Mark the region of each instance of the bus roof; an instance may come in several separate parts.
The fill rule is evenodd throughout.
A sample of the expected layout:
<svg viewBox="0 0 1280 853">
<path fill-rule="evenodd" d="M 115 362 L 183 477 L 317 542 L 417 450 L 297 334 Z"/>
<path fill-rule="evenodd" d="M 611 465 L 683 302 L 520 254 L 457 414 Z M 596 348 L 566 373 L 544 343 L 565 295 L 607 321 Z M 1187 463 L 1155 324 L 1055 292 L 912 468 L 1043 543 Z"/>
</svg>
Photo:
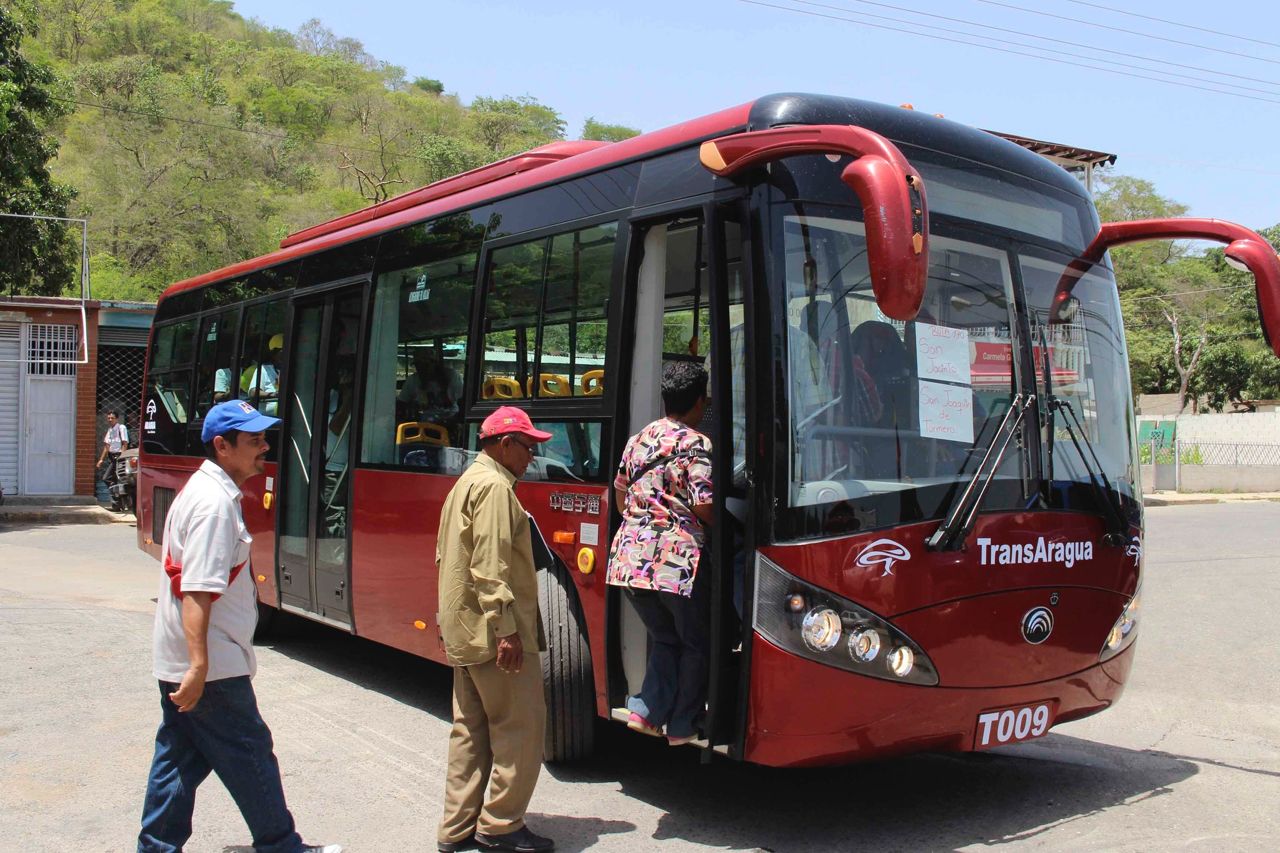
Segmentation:
<svg viewBox="0 0 1280 853">
<path fill-rule="evenodd" d="M 750 102 L 710 115 L 615 143 L 595 143 L 588 141 L 554 143 L 454 176 L 361 210 L 292 234 L 283 239 L 280 250 L 178 282 L 166 289 L 162 298 L 218 280 L 237 277 L 336 245 L 455 210 L 461 210 L 545 184 L 594 171 L 745 128 L 751 106 Z"/>
<path fill-rule="evenodd" d="M 1022 174 L 1084 197 L 1083 187 L 1064 170 L 1026 149 L 984 131 L 951 120 L 893 106 L 849 98 L 797 93 L 778 93 L 696 119 L 614 143 L 583 141 L 555 142 L 437 182 L 352 213 L 287 235 L 277 251 L 178 282 L 167 288 L 160 299 L 220 280 L 235 278 L 332 247 L 451 212 L 463 210 L 538 187 L 679 148 L 730 133 L 789 124 L 852 124 L 870 129 L 898 142 L 939 151 Z"/>
</svg>

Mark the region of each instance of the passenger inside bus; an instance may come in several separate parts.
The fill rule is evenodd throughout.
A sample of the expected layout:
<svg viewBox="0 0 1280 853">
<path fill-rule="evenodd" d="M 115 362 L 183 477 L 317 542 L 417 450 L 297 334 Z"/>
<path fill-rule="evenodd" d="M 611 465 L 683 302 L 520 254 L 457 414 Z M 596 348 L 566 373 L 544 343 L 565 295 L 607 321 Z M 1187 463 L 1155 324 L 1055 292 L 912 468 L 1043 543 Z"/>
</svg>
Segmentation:
<svg viewBox="0 0 1280 853">
<path fill-rule="evenodd" d="M 440 354 L 433 345 L 414 347 L 413 352 L 414 373 L 405 379 L 397 395 L 397 400 L 407 405 L 409 414 L 417 421 L 444 424 L 457 418 L 463 387 L 462 379 L 454 370 L 445 364 Z"/>
<path fill-rule="evenodd" d="M 275 417 L 278 407 L 280 365 L 283 359 L 283 334 L 276 333 L 269 339 L 267 360 L 260 365 L 250 365 L 242 372 L 241 381 L 242 396 L 263 414 Z"/>
</svg>

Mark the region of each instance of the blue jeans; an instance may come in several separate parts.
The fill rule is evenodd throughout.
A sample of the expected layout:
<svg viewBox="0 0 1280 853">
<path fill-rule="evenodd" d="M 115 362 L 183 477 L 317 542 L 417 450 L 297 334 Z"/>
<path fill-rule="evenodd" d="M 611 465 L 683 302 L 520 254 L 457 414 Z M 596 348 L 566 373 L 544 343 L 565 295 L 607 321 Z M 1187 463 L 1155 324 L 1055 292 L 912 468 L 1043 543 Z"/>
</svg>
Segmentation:
<svg viewBox="0 0 1280 853">
<path fill-rule="evenodd" d="M 704 711 L 708 672 L 709 620 L 707 589 L 710 567 L 708 560 L 698 573 L 690 598 L 675 593 L 628 589 L 627 594 L 648 631 L 650 643 L 646 672 L 640 694 L 628 699 L 628 710 L 638 714 L 656 728 L 666 724 L 668 737 L 682 737 L 695 734 Z"/>
<path fill-rule="evenodd" d="M 179 685 L 160 681 L 162 715 L 146 794 L 137 850 L 141 853 L 177 853 L 191 836 L 196 789 L 213 771 L 228 790 L 249 827 L 256 853 L 298 853 L 303 845 L 286 804 L 270 731 L 260 715 L 249 676 L 243 676 L 207 682 L 201 699 L 192 711 L 180 713 L 169 696 Z"/>
</svg>

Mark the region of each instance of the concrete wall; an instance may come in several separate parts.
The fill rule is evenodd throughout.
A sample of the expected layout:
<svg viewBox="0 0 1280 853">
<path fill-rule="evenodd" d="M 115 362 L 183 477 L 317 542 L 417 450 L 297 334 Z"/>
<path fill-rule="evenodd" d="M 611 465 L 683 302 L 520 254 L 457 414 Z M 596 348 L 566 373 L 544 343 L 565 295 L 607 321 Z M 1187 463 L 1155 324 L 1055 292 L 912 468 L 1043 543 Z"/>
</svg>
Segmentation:
<svg viewBox="0 0 1280 853">
<path fill-rule="evenodd" d="M 1181 415 L 1174 417 L 1160 417 L 1140 416 L 1137 421 L 1166 421 L 1173 420 L 1177 422 L 1177 440 L 1185 443 L 1198 441 L 1224 443 L 1280 444 L 1280 412 L 1254 412 L 1256 413 Z"/>
<path fill-rule="evenodd" d="M 1280 492 L 1280 466 L 1181 465 L 1179 472 L 1180 482 L 1178 491 L 1185 492 Z"/>
<path fill-rule="evenodd" d="M 1280 445 L 1280 412 L 1256 412 L 1254 413 L 1182 415 L 1174 417 L 1138 417 L 1139 421 L 1176 421 L 1176 440 L 1182 454 L 1194 444 Z M 1226 465 L 1180 464 L 1176 489 L 1183 492 L 1280 492 L 1280 465 Z M 1175 487 L 1164 482 L 1156 483 L 1154 466 L 1142 464 L 1140 474 L 1146 491 Z"/>
</svg>

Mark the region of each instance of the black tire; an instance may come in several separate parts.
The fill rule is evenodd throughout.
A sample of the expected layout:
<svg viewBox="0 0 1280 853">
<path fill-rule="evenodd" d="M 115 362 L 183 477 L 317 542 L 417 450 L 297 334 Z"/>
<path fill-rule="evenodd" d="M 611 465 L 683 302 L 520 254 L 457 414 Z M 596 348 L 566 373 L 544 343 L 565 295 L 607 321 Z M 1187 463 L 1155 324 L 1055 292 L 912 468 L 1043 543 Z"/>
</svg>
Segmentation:
<svg viewBox="0 0 1280 853">
<path fill-rule="evenodd" d="M 543 757 L 549 762 L 565 762 L 586 759 L 593 750 L 596 720 L 594 686 L 590 652 L 585 627 L 571 579 L 557 560 L 553 567 L 538 572 L 539 604 L 545 629 L 548 649 L 542 656 L 542 670 L 548 715 Z"/>
</svg>

